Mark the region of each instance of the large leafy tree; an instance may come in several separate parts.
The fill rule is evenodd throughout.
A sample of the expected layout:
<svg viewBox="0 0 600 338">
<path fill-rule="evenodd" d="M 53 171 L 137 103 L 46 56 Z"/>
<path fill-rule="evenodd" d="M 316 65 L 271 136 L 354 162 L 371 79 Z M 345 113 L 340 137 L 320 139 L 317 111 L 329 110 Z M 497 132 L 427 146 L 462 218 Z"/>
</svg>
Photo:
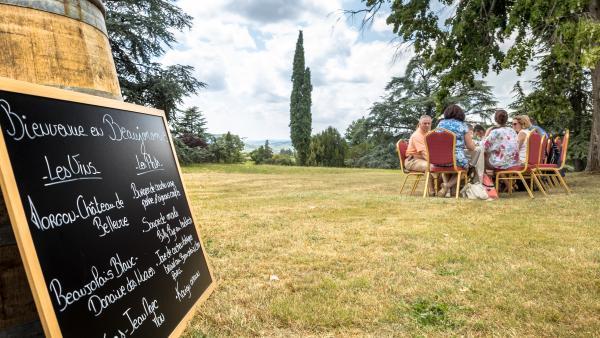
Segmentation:
<svg viewBox="0 0 600 338">
<path fill-rule="evenodd" d="M 183 111 L 179 114 L 177 114 L 173 124 L 175 136 L 178 138 L 189 147 L 199 147 L 206 148 L 208 144 L 207 143 L 206 120 L 202 114 L 198 107 L 194 106 Z"/>
<path fill-rule="evenodd" d="M 408 137 L 414 130 L 421 115 L 428 115 L 433 118 L 434 126 L 439 116 L 436 107 L 436 98 L 440 90 L 443 90 L 440 84 L 440 76 L 435 74 L 426 68 L 424 59 L 416 57 L 409 61 L 404 76 L 392 78 L 385 88 L 386 93 L 381 101 L 374 103 L 369 113 L 367 123 L 374 134 L 385 134 L 394 139 L 401 137 Z M 491 87 L 481 80 L 474 80 L 473 85 L 458 85 L 453 87 L 448 95 L 441 100 L 441 105 L 446 106 L 451 103 L 456 103 L 462 106 L 466 113 L 468 119 L 474 122 L 489 123 L 492 112 L 497 103 L 491 91 Z"/>
<path fill-rule="evenodd" d="M 386 21 L 404 42 L 411 43 L 416 53 L 427 61 L 427 66 L 437 74 L 443 74 L 440 78 L 441 89 L 438 93 L 438 102 L 450 94 L 450 90 L 457 84 L 472 85 L 478 75 L 486 75 L 490 69 L 497 72 L 503 69 L 513 68 L 520 72 L 524 71 L 528 63 L 539 55 L 546 55 L 549 65 L 568 65 L 591 71 L 593 115 L 588 154 L 587 170 L 600 172 L 600 0 L 476 0 L 470 1 L 448 0 L 364 0 L 366 7 L 363 12 L 367 21 L 383 4 L 390 4 L 391 12 Z M 453 6 L 450 16 L 440 17 L 439 5 Z"/>
<path fill-rule="evenodd" d="M 408 138 L 415 129 L 421 115 L 428 115 L 432 117 L 434 127 L 440 115 L 436 108 L 436 96 L 441 89 L 440 82 L 440 76 L 435 74 L 426 68 L 424 58 L 416 57 L 409 61 L 404 76 L 392 78 L 385 88 L 386 92 L 380 101 L 374 103 L 369 112 L 368 116 L 353 121 L 346 131 L 346 138 L 350 144 L 349 157 L 349 163 L 354 166 L 379 167 L 389 168 L 398 166 L 394 143 L 400 138 Z M 474 123 L 491 123 L 490 116 L 497 103 L 489 87 L 481 80 L 475 80 L 472 85 L 458 85 L 451 89 L 451 93 L 441 101 L 442 107 L 454 102 L 460 105 L 466 110 L 467 119 Z"/>
<path fill-rule="evenodd" d="M 186 65 L 178 65 L 164 66 L 155 60 L 165 53 L 165 48 L 170 48 L 175 41 L 173 30 L 182 30 L 190 28 L 192 23 L 192 17 L 186 14 L 176 5 L 174 0 L 149 0 L 145 1 L 127 0 L 106 0 L 107 15 L 106 22 L 112 52 L 124 100 L 129 102 L 156 107 L 165 111 L 167 119 L 171 119 L 185 96 L 195 93 L 206 84 L 194 78 L 193 73 L 194 68 Z"/>
<path fill-rule="evenodd" d="M 238 135 L 232 134 L 229 131 L 225 134 L 217 137 L 213 137 L 209 145 L 209 150 L 213 157 L 213 161 L 219 163 L 238 163 L 244 160 L 243 156 L 242 151 L 244 147 L 244 143 Z"/>
<path fill-rule="evenodd" d="M 544 57 L 537 67 L 540 72 L 536 79 L 532 82 L 533 89 L 529 94 L 525 94 L 519 81 L 514 87 L 514 102 L 509 106 L 519 114 L 527 114 L 533 117 L 550 132 L 560 132 L 568 128 L 571 132 L 568 156 L 572 160 L 576 170 L 584 170 L 588 152 L 592 119 L 591 83 L 589 71 L 570 65 L 558 64 L 546 65 L 553 60 Z"/>
<path fill-rule="evenodd" d="M 312 129 L 311 100 L 312 85 L 311 84 L 310 69 L 305 66 L 303 42 L 303 34 L 300 30 L 294 55 L 292 77 L 292 91 L 290 101 L 290 130 L 292 143 L 297 153 L 297 157 L 299 165 L 305 165 L 308 157 Z"/>
</svg>

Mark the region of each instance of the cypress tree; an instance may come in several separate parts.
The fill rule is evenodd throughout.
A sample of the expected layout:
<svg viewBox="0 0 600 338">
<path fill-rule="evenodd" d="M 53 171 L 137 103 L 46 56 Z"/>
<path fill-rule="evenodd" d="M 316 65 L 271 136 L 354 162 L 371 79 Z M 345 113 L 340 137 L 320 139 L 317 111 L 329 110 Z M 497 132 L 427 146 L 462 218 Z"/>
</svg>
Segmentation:
<svg viewBox="0 0 600 338">
<path fill-rule="evenodd" d="M 300 30 L 296 46 L 293 63 L 292 79 L 292 91 L 290 101 L 290 130 L 292 143 L 297 153 L 298 164 L 305 165 L 308 157 L 310 143 L 312 118 L 311 113 L 311 97 L 312 87 L 310 79 L 310 69 L 305 67 L 302 30 Z"/>
</svg>

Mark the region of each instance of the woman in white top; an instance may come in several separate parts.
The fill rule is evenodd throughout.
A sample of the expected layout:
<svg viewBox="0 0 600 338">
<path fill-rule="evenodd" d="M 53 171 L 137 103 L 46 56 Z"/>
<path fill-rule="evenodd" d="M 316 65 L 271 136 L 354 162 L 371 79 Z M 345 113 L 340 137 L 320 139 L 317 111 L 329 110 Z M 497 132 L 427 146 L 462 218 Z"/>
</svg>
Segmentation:
<svg viewBox="0 0 600 338">
<path fill-rule="evenodd" d="M 514 116 L 512 124 L 513 128 L 517 134 L 518 147 L 519 151 L 519 161 L 522 165 L 527 161 L 526 156 L 527 142 L 527 138 L 532 131 L 528 129 L 532 126 L 529 117 L 526 115 L 519 115 L 515 117 Z"/>
</svg>

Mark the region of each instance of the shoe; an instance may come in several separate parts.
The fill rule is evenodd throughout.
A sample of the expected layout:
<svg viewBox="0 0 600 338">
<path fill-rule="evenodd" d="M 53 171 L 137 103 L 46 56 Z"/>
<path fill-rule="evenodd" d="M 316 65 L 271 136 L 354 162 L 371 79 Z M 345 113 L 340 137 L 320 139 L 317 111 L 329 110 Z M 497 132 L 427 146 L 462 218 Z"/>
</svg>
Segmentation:
<svg viewBox="0 0 600 338">
<path fill-rule="evenodd" d="M 445 183 L 443 183 L 441 184 L 442 188 L 438 191 L 437 196 L 441 197 L 445 197 L 447 198 L 452 196 L 450 196 L 450 192 L 451 188 Z"/>
</svg>

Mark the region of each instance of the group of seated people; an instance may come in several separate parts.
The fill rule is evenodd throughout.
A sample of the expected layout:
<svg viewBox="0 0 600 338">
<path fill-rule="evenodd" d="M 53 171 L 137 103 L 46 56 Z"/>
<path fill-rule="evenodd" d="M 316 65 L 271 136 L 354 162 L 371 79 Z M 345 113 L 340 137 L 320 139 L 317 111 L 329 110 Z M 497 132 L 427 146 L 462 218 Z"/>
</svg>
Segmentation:
<svg viewBox="0 0 600 338">
<path fill-rule="evenodd" d="M 478 125 L 471 127 L 465 123 L 465 114 L 462 108 L 456 104 L 452 104 L 445 109 L 443 114 L 444 118 L 439 122 L 437 128 L 442 128 L 456 134 L 455 153 L 456 165 L 465 168 L 472 168 L 475 172 L 473 179 L 475 183 L 482 181 L 485 170 L 501 170 L 521 165 L 526 161 L 527 143 L 527 136 L 535 129 L 541 136 L 547 136 L 546 132 L 540 127 L 534 124 L 535 121 L 526 115 L 515 116 L 512 120 L 512 126 L 508 124 L 509 117 L 507 111 L 500 109 L 496 110 L 494 117 L 496 125 L 485 130 L 482 126 Z M 405 168 L 411 171 L 425 172 L 429 163 L 425 139 L 426 134 L 431 130 L 432 120 L 430 116 L 425 115 L 420 118 L 417 129 L 410 137 L 404 164 Z M 435 192 L 430 184 L 430 195 L 447 196 L 451 189 L 456 185 L 457 175 L 442 175 L 441 191 Z"/>
</svg>

